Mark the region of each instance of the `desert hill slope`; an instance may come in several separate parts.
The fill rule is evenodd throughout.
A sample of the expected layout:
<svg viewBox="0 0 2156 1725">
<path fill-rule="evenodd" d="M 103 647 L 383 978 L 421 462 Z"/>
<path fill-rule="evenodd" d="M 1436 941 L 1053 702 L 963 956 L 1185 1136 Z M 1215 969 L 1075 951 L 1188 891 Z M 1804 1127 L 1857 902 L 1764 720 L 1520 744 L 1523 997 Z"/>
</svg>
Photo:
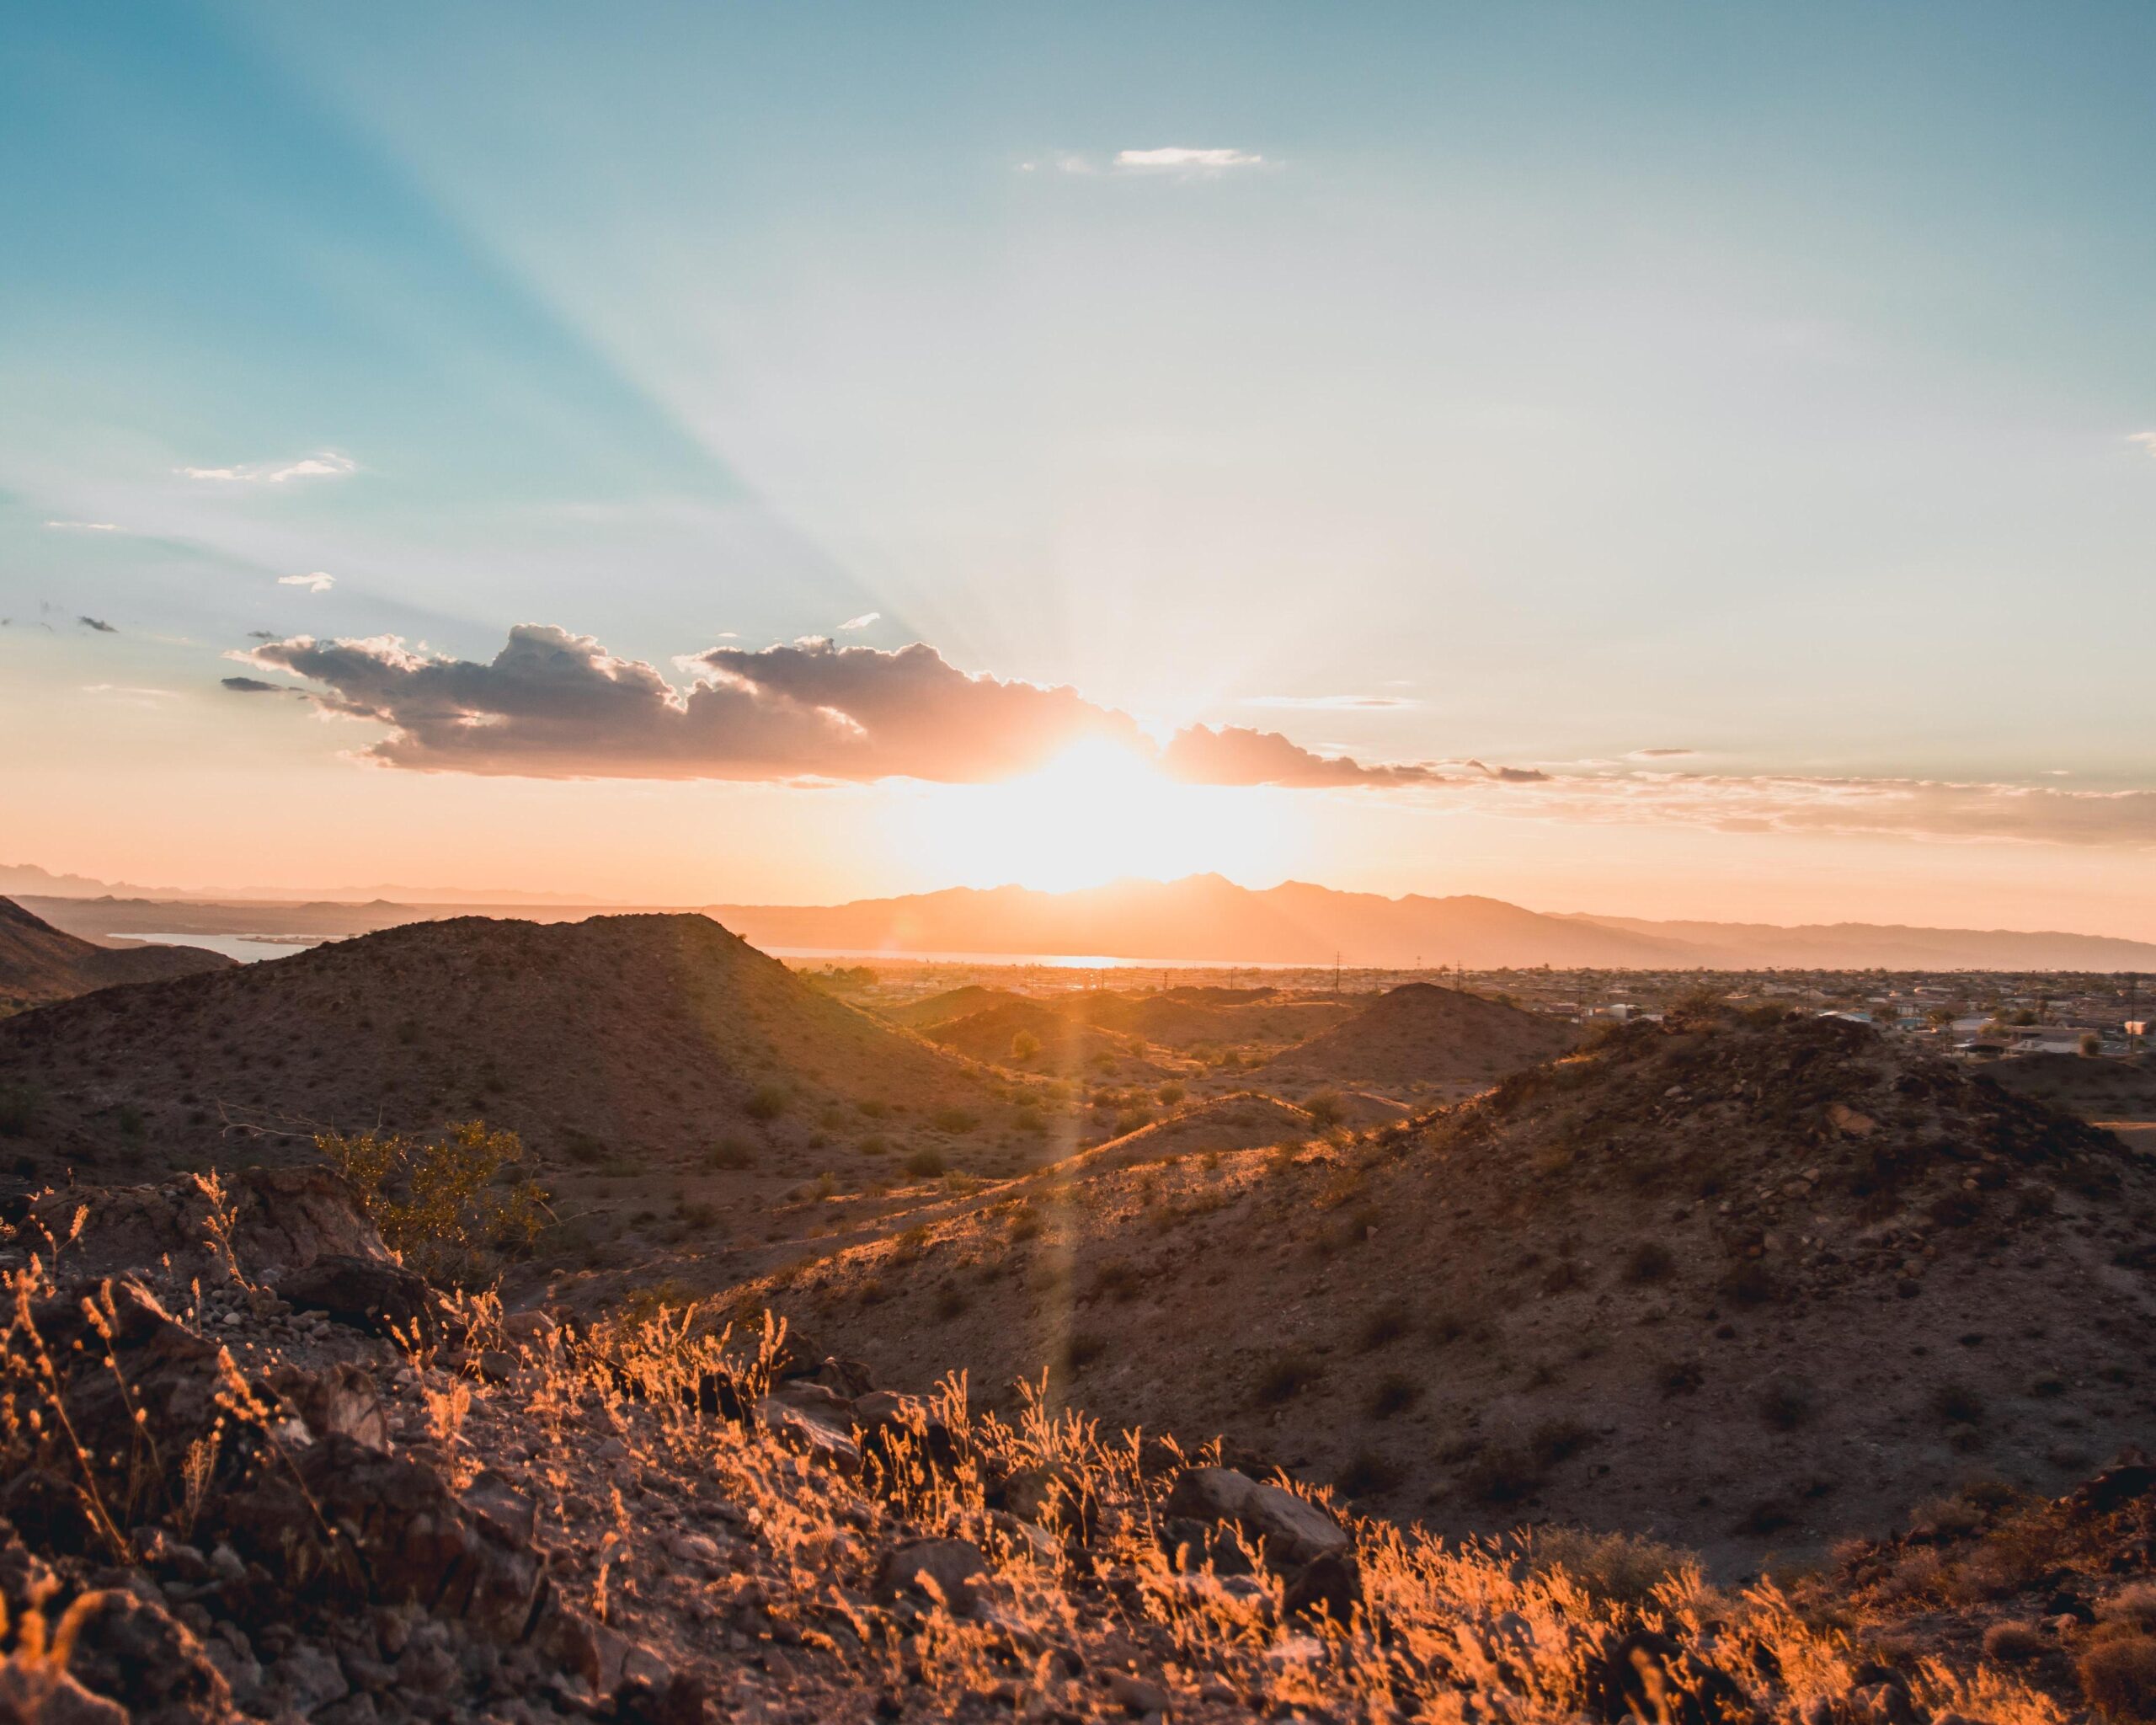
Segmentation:
<svg viewBox="0 0 2156 1725">
<path fill-rule="evenodd" d="M 154 945 L 116 948 L 100 947 L 61 931 L 8 899 L 0 897 L 0 1001 L 34 1002 L 63 999 L 115 984 L 157 980 L 229 967 L 234 961 L 216 953 L 186 946 Z"/>
<path fill-rule="evenodd" d="M 983 1109 L 1001 1092 L 969 1065 L 819 991 L 703 916 L 682 915 L 611 916 L 551 926 L 474 917 L 400 927 L 266 963 L 64 1003 L 0 1023 L 0 1085 L 40 1099 L 24 1135 L 31 1150 L 184 1160 L 302 1151 L 315 1126 L 423 1130 L 476 1116 L 517 1131 L 544 1157 L 606 1162 L 627 1172 L 707 1151 L 732 1136 L 782 1155 L 864 1103 L 902 1134 L 937 1110 Z"/>
<path fill-rule="evenodd" d="M 1358 1084 L 1384 1090 L 1428 1091 L 1451 1097 L 1482 1090 L 1508 1074 L 1556 1055 L 1571 1046 L 1577 1037 L 1570 1024 L 1464 991 L 1421 982 L 1393 988 L 1369 1002 L 1350 1019 L 1288 1050 L 1253 1071 L 1254 1081 L 1268 1087 L 1314 1082 Z"/>
<path fill-rule="evenodd" d="M 1631 1026 L 1585 1054 L 1518 1075 L 1486 1096 L 1367 1140 L 1119 1167 L 1099 1157 L 1064 1191 L 999 1203 L 994 1192 L 905 1243 L 861 1246 L 766 1283 L 764 1291 L 809 1332 L 902 1382 L 962 1362 L 982 1390 L 1056 1367 L 1070 1397 L 1114 1423 L 1225 1433 L 1235 1450 L 1339 1483 L 1367 1504 L 1459 1532 L 1546 1518 L 1655 1532 L 1741 1564 L 1884 1525 L 1908 1505 L 1981 1472 L 2047 1492 L 2148 1429 L 2156 1412 L 2156 1169 L 2107 1135 L 1842 1020 L 1754 1023 L 1720 1017 Z"/>
</svg>

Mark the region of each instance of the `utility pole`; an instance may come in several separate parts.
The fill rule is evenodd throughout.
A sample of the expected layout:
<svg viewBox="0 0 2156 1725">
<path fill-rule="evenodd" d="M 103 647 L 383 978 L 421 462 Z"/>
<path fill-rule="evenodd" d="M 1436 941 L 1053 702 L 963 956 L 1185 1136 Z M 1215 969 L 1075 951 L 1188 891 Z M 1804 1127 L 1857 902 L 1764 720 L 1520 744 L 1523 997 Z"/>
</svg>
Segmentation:
<svg viewBox="0 0 2156 1725">
<path fill-rule="evenodd" d="M 1341 993 L 1341 954 L 1336 950 L 1333 994 L 1336 1001 L 1339 1000 Z"/>
</svg>

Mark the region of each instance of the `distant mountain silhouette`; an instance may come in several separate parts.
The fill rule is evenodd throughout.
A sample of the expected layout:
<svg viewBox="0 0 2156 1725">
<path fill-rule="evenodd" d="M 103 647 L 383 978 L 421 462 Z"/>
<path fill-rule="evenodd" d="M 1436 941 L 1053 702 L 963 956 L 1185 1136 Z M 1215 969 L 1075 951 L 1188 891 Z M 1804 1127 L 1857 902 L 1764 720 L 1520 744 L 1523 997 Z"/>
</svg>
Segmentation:
<svg viewBox="0 0 2156 1725">
<path fill-rule="evenodd" d="M 764 948 L 829 948 L 862 952 L 1089 954 L 1120 958 L 1328 965 L 1336 954 L 1357 967 L 1817 968 L 2156 969 L 2156 944 L 2084 934 L 1916 928 L 1854 923 L 1802 927 L 1700 921 L 1662 922 L 1589 914 L 1541 914 L 1487 896 L 1388 898 L 1293 882 L 1264 890 L 1247 889 L 1214 874 L 1162 883 L 1132 879 L 1081 891 L 1050 895 L 1011 885 L 988 890 L 963 889 L 830 906 L 711 905 L 707 911 Z"/>
<path fill-rule="evenodd" d="M 964 889 L 827 907 L 710 905 L 706 911 L 763 948 L 827 948 L 864 951 L 1089 954 L 1118 958 L 1326 964 L 1338 953 L 1354 966 L 1683 966 L 1709 962 L 1700 949 L 1680 941 L 1538 914 L 1494 899 L 1472 896 L 1388 898 L 1292 882 L 1257 891 L 1210 873 L 1166 883 L 1132 880 L 1059 895 L 1010 886 L 985 890 Z"/>
<path fill-rule="evenodd" d="M 156 945 L 118 948 L 100 947 L 57 929 L 10 900 L 0 897 L 0 1001 L 29 1003 L 62 1000 L 114 984 L 157 980 L 229 967 L 233 961 L 218 953 L 186 946 Z"/>
</svg>

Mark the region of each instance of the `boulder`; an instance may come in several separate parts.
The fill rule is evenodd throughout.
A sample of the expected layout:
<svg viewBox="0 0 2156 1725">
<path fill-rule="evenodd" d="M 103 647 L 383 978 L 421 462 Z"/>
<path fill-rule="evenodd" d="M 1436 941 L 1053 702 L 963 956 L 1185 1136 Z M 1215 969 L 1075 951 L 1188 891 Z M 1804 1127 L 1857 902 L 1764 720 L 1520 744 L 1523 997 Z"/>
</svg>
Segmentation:
<svg viewBox="0 0 2156 1725">
<path fill-rule="evenodd" d="M 1019 1469 L 1006 1477 L 1002 1485 L 1002 1506 L 1013 1516 L 1081 1544 L 1089 1542 L 1097 1530 L 1100 1506 L 1081 1471 L 1050 1461 Z"/>
<path fill-rule="evenodd" d="M 442 1314 L 442 1299 L 424 1278 L 384 1257 L 377 1258 L 344 1253 L 328 1253 L 285 1275 L 275 1283 L 276 1293 L 298 1310 L 320 1310 L 338 1322 L 382 1335 L 440 1325 Z"/>
<path fill-rule="evenodd" d="M 207 1284 L 227 1280 L 230 1269 L 216 1235 L 219 1219 L 244 1276 L 275 1278 L 331 1254 L 387 1260 L 390 1254 L 349 1183 L 324 1168 L 252 1168 L 222 1177 L 223 1204 L 214 1201 L 205 1177 L 192 1173 L 154 1185 L 103 1188 L 88 1205 L 67 1190 L 48 1194 L 34 1203 L 25 1225 L 30 1250 L 45 1236 L 67 1241 L 78 1210 L 84 1213 L 81 1231 L 67 1247 L 63 1262 L 69 1270 L 85 1275 L 119 1274 L 168 1260 L 182 1280 L 200 1276 Z"/>
<path fill-rule="evenodd" d="M 1261 1483 L 1235 1470 L 1214 1466 L 1187 1469 L 1178 1477 L 1164 1509 L 1166 1518 L 1212 1526 L 1234 1525 L 1247 1541 L 1262 1541 L 1267 1566 L 1283 1572 L 1298 1569 L 1321 1556 L 1346 1551 L 1351 1543 L 1348 1534 L 1332 1516 L 1319 1506 L 1278 1486 Z"/>
<path fill-rule="evenodd" d="M 86 1689 L 121 1705 L 136 1725 L 179 1725 L 230 1718 L 234 1711 L 228 1685 L 194 1634 L 168 1611 L 126 1589 L 115 1588 L 83 1594 L 69 1605 L 57 1640 L 67 1645 L 67 1672 Z"/>
<path fill-rule="evenodd" d="M 956 1610 L 969 1599 L 974 1582 L 987 1578 L 987 1561 L 979 1548 L 970 1541 L 950 1539 L 932 1539 L 911 1542 L 886 1553 L 878 1567 L 873 1588 L 879 1599 L 893 1599 L 905 1593 L 928 1594 L 932 1591 Z"/>
<path fill-rule="evenodd" d="M 371 1450 L 387 1450 L 391 1444 L 388 1418 L 376 1382 L 366 1370 L 348 1363 L 339 1362 L 323 1372 L 311 1373 L 287 1365 L 271 1374 L 269 1383 L 306 1426 L 311 1440 L 340 1434 Z"/>
<path fill-rule="evenodd" d="M 851 1404 L 851 1417 L 865 1449 L 892 1455 L 905 1449 L 943 1469 L 954 1466 L 958 1459 L 958 1443 L 947 1425 L 932 1413 L 929 1403 L 918 1396 L 878 1389 L 857 1397 Z"/>
</svg>

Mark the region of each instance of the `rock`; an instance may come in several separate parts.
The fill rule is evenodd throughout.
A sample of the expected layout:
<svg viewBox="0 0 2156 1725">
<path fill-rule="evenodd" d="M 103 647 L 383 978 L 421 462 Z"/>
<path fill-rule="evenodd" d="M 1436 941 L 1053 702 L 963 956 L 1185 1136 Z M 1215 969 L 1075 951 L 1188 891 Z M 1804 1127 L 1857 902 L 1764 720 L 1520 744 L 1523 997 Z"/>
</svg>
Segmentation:
<svg viewBox="0 0 2156 1725">
<path fill-rule="evenodd" d="M 756 1412 L 762 1424 L 787 1446 L 847 1473 L 857 1471 L 861 1464 L 862 1449 L 852 1435 L 852 1407 L 825 1386 L 799 1380 L 783 1381 L 758 1402 Z"/>
<path fill-rule="evenodd" d="M 1588 1706 L 1595 1715 L 1610 1722 L 1660 1718 L 1669 1725 L 1732 1725 L 1753 1717 L 1749 1698 L 1726 1674 L 1672 1638 L 1652 1631 L 1638 1630 L 1613 1640 L 1588 1660 L 1583 1674 Z"/>
<path fill-rule="evenodd" d="M 309 1373 L 288 1365 L 272 1374 L 269 1383 L 304 1423 L 313 1439 L 339 1434 L 372 1450 L 387 1450 L 390 1446 L 389 1421 L 377 1387 L 371 1375 L 350 1363 L 339 1362 L 322 1373 Z"/>
<path fill-rule="evenodd" d="M 67 1672 L 11 1658 L 0 1663 L 0 1721 L 8 1725 L 131 1725 L 129 1712 L 118 1703 L 91 1693 Z"/>
<path fill-rule="evenodd" d="M 302 1714 L 311 1714 L 318 1708 L 342 1699 L 350 1693 L 350 1685 L 337 1659 L 318 1648 L 304 1641 L 296 1645 L 266 1671 L 267 1681 L 282 1694 L 286 1708 Z"/>
<path fill-rule="evenodd" d="M 912 1542 L 886 1553 L 878 1569 L 874 1585 L 877 1596 L 889 1600 L 905 1592 L 929 1594 L 931 1589 L 955 1610 L 969 1597 L 974 1582 L 989 1573 L 985 1556 L 973 1542 L 961 1540 L 932 1539 Z"/>
<path fill-rule="evenodd" d="M 1878 1123 L 1875 1119 L 1838 1101 L 1829 1104 L 1827 1112 L 1828 1119 L 1839 1133 L 1849 1137 L 1860 1138 L 1868 1136 L 1877 1129 Z"/>
<path fill-rule="evenodd" d="M 559 1327 L 553 1317 L 544 1311 L 533 1309 L 509 1314 L 503 1318 L 500 1327 L 504 1338 L 513 1344 L 537 1348 L 544 1348 L 558 1332 Z"/>
<path fill-rule="evenodd" d="M 1262 1541 L 1267 1566 L 1282 1570 L 1299 1568 L 1321 1556 L 1347 1550 L 1350 1536 L 1326 1510 L 1282 1487 L 1258 1482 L 1230 1468 L 1191 1468 L 1179 1476 L 1164 1509 L 1166 1517 L 1214 1525 L 1234 1525 L 1247 1541 Z"/>
<path fill-rule="evenodd" d="M 1324 1616 L 1344 1628 L 1351 1622 L 1364 1597 L 1358 1562 L 1350 1551 L 1340 1550 L 1321 1554 L 1302 1567 L 1289 1581 L 1283 1596 L 1283 1610 L 1288 1616 Z"/>
<path fill-rule="evenodd" d="M 921 1397 L 880 1389 L 857 1397 L 851 1404 L 851 1420 L 861 1433 L 863 1448 L 893 1456 L 905 1450 L 916 1457 L 923 1455 L 939 1468 L 955 1466 L 959 1451 L 954 1436 Z"/>
<path fill-rule="evenodd" d="M 1139 1716 L 1165 1713 L 1171 1700 L 1167 1691 L 1160 1685 L 1132 1674 L 1110 1671 L 1104 1680 L 1110 1698 L 1129 1715 Z"/>
<path fill-rule="evenodd" d="M 195 1634 L 169 1613 L 129 1590 L 111 1589 L 83 1594 L 69 1607 L 58 1641 L 67 1638 L 67 1671 L 88 1690 L 121 1704 L 136 1725 L 168 1725 L 226 1719 L 234 1712 L 229 1685 Z"/>
<path fill-rule="evenodd" d="M 1004 1506 L 1011 1514 L 1063 1537 L 1081 1543 L 1090 1542 L 1098 1525 L 1099 1503 L 1080 1471 L 1051 1461 L 1018 1470 L 1005 1480 L 1002 1489 Z"/>
<path fill-rule="evenodd" d="M 331 1435 L 301 1451 L 289 1476 L 278 1472 L 227 1501 L 222 1515 L 237 1543 L 294 1592 L 343 1606 L 414 1604 L 499 1643 L 519 1639 L 531 1626 L 543 1597 L 545 1559 L 528 1541 L 528 1519 L 503 1509 L 499 1493 L 483 1493 L 467 1506 L 434 1469 L 406 1455 L 381 1455 L 343 1435 Z"/>
<path fill-rule="evenodd" d="M 250 1168 L 222 1177 L 229 1243 L 244 1275 L 275 1279 L 328 1254 L 387 1261 L 388 1251 L 347 1183 L 324 1168 Z M 223 1250 L 213 1238 L 214 1205 L 205 1178 L 191 1173 L 156 1185 L 103 1188 L 65 1259 L 70 1271 L 94 1277 L 122 1274 L 168 1258 L 182 1279 L 200 1276 L 206 1287 L 227 1281 L 229 1273 Z M 56 1192 L 40 1199 L 30 1210 L 35 1228 L 65 1238 L 80 1200 L 67 1192 Z"/>
<path fill-rule="evenodd" d="M 477 1370 L 479 1376 L 488 1384 L 500 1385 L 510 1381 L 519 1370 L 520 1362 L 515 1355 L 499 1348 L 481 1350 L 477 1361 Z"/>
<path fill-rule="evenodd" d="M 344 1254 L 327 1254 L 286 1275 L 277 1284 L 278 1293 L 299 1309 L 323 1311 L 339 1322 L 386 1336 L 394 1329 L 410 1334 L 416 1327 L 431 1327 L 440 1323 L 442 1302 L 434 1289 L 423 1278 L 384 1258 L 377 1259 Z"/>
<path fill-rule="evenodd" d="M 863 1362 L 826 1357 L 807 1381 L 831 1390 L 842 1397 L 856 1399 L 871 1393 L 874 1387 L 870 1368 Z"/>
</svg>

